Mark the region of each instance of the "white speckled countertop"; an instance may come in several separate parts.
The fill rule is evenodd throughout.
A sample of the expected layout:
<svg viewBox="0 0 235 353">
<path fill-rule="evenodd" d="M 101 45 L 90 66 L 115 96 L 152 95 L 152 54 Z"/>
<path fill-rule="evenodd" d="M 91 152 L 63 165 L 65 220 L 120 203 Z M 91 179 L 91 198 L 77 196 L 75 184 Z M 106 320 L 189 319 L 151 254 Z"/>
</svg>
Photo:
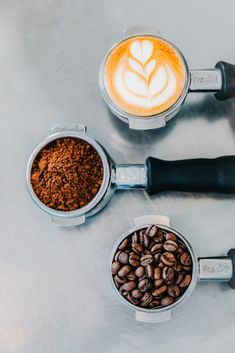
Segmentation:
<svg viewBox="0 0 235 353">
<path fill-rule="evenodd" d="M 217 102 L 212 95 L 189 95 L 181 112 L 164 130 L 144 132 L 129 131 L 125 124 L 114 118 L 108 111 L 100 95 L 98 84 L 98 70 L 105 51 L 122 36 L 122 28 L 138 24 L 157 24 L 161 29 L 161 33 L 179 47 L 187 59 L 190 68 L 202 68 L 213 67 L 219 59 L 235 63 L 234 17 L 235 1 L 176 1 L 104 0 L 100 1 L 82 0 L 0 0 L 0 105 L 1 127 L 0 152 L 1 169 L 0 176 L 1 187 L 0 282 L 0 353 L 132 353 L 143 352 L 184 353 L 188 352 L 229 353 L 234 352 L 235 308 L 235 293 L 224 284 L 199 284 L 189 301 L 174 313 L 174 319 L 162 325 L 144 324 L 135 322 L 133 313 L 121 304 L 113 293 L 108 274 L 108 261 L 112 246 L 121 233 L 131 226 L 135 216 L 151 213 L 169 214 L 173 226 L 185 234 L 199 256 L 222 255 L 235 246 L 234 227 L 235 201 L 230 197 L 170 193 L 149 198 L 145 192 L 131 191 L 117 193 L 105 210 L 80 228 L 62 229 L 52 224 L 48 216 L 42 213 L 32 202 L 27 193 L 25 183 L 25 168 L 28 157 L 34 147 L 49 133 L 52 125 L 65 122 L 82 122 L 86 124 L 90 133 L 102 143 L 118 163 L 143 162 L 148 155 L 169 159 L 200 157 L 215 157 L 221 155 L 235 154 L 235 100 L 223 103 Z"/>
</svg>

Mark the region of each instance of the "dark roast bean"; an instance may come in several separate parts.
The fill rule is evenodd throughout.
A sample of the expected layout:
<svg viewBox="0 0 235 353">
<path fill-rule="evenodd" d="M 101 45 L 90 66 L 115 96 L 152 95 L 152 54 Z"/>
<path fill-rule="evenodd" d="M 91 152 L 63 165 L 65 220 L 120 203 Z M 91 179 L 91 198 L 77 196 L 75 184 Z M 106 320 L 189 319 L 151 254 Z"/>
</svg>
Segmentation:
<svg viewBox="0 0 235 353">
<path fill-rule="evenodd" d="M 185 276 L 181 273 L 179 273 L 176 280 L 175 284 L 179 285 L 183 279 L 184 277 Z"/>
<path fill-rule="evenodd" d="M 133 241 L 132 246 L 133 251 L 137 253 L 138 254 L 142 253 L 144 249 L 142 244 L 136 243 L 138 242 L 134 242 Z"/>
<path fill-rule="evenodd" d="M 188 287 L 191 281 L 191 275 L 189 274 L 187 274 L 180 283 L 179 286 L 182 288 Z"/>
<path fill-rule="evenodd" d="M 154 260 L 156 264 L 158 264 L 160 260 L 161 256 L 161 253 L 158 253 L 154 254 Z"/>
<path fill-rule="evenodd" d="M 140 259 L 139 255 L 135 254 L 131 254 L 129 257 L 129 261 L 130 265 L 135 266 L 133 267 L 138 267 L 139 265 L 139 259 Z"/>
<path fill-rule="evenodd" d="M 123 266 L 119 271 L 118 274 L 119 277 L 124 277 L 131 271 L 131 267 L 128 265 Z"/>
<path fill-rule="evenodd" d="M 178 246 L 176 242 L 172 240 L 167 240 L 163 245 L 164 249 L 167 251 L 171 252 L 175 252 L 178 248 Z"/>
<path fill-rule="evenodd" d="M 116 261 L 112 263 L 112 274 L 115 274 L 113 275 L 117 274 L 121 267 L 122 266 L 120 262 Z"/>
<path fill-rule="evenodd" d="M 151 285 L 149 280 L 148 279 L 144 279 L 140 281 L 138 287 L 141 292 L 145 292 L 149 289 Z"/>
<path fill-rule="evenodd" d="M 142 277 L 145 273 L 145 268 L 141 266 L 139 266 L 135 271 L 135 275 L 138 277 Z"/>
<path fill-rule="evenodd" d="M 191 265 L 191 257 L 189 253 L 185 252 L 181 255 L 180 259 L 181 263 L 186 266 Z"/>
<path fill-rule="evenodd" d="M 138 243 L 139 241 L 139 237 L 136 231 L 132 236 L 132 243 Z"/>
<path fill-rule="evenodd" d="M 167 240 L 171 240 L 175 242 L 177 241 L 177 238 L 175 234 L 171 233 L 166 233 L 165 236 L 166 241 Z"/>
<path fill-rule="evenodd" d="M 151 303 L 149 305 L 150 308 L 155 308 L 160 306 L 161 304 L 159 300 L 153 299 Z"/>
<path fill-rule="evenodd" d="M 151 225 L 146 229 L 145 234 L 149 237 L 154 237 L 157 233 L 158 229 L 155 225 Z"/>
<path fill-rule="evenodd" d="M 149 265 L 147 265 L 146 268 L 146 274 L 148 278 L 152 278 L 154 273 L 153 266 Z"/>
<path fill-rule="evenodd" d="M 164 233 L 160 230 L 159 229 L 157 233 L 153 238 L 154 242 L 158 243 L 163 241 L 164 237 Z"/>
<path fill-rule="evenodd" d="M 142 297 L 143 293 L 138 289 L 134 289 L 131 293 L 134 298 L 139 299 Z"/>
<path fill-rule="evenodd" d="M 170 284 L 167 291 L 170 296 L 174 298 L 178 297 L 179 296 L 181 292 L 179 287 L 176 285 L 172 284 L 171 286 Z"/>
<path fill-rule="evenodd" d="M 127 253 L 125 252 L 121 252 L 118 257 L 118 261 L 125 265 L 125 264 L 129 264 L 128 263 L 129 258 Z"/>
<path fill-rule="evenodd" d="M 158 297 L 162 296 L 162 294 L 166 292 L 168 287 L 165 285 L 162 286 L 154 290 L 152 293 L 153 296 Z"/>
<path fill-rule="evenodd" d="M 121 252 L 122 251 L 117 251 L 117 252 L 114 259 L 116 261 L 118 261 L 118 258 Z"/>
<path fill-rule="evenodd" d="M 140 259 L 140 263 L 142 266 L 146 266 L 152 263 L 153 261 L 153 256 L 150 254 L 146 254 L 148 255 L 143 255 Z"/>
<path fill-rule="evenodd" d="M 138 304 L 138 300 L 131 295 L 131 293 L 128 293 L 126 297 L 128 301 L 134 305 L 137 305 Z"/>
<path fill-rule="evenodd" d="M 182 267 L 181 263 L 174 263 L 173 268 L 173 269 L 177 272 L 181 271 Z"/>
<path fill-rule="evenodd" d="M 125 238 L 119 246 L 119 250 L 125 250 L 128 246 L 128 240 L 126 237 L 126 240 Z"/>
<path fill-rule="evenodd" d="M 114 279 L 116 284 L 117 283 L 122 284 L 127 282 L 128 281 L 124 278 L 120 277 L 117 275 L 115 275 Z"/>
<path fill-rule="evenodd" d="M 163 278 L 161 278 L 159 279 L 154 281 L 154 284 L 156 288 L 158 288 L 162 285 L 164 281 Z"/>
<path fill-rule="evenodd" d="M 154 279 L 158 280 L 159 279 L 162 277 L 162 272 L 161 268 L 158 267 L 154 269 Z"/>
<path fill-rule="evenodd" d="M 140 305 L 141 307 L 145 307 L 149 305 L 151 303 L 152 299 L 152 295 L 150 293 L 146 292 L 141 299 Z"/>
<path fill-rule="evenodd" d="M 151 251 L 150 251 L 146 249 L 147 250 L 144 250 L 142 254 L 145 255 L 152 255 Z"/>
<path fill-rule="evenodd" d="M 174 255 L 170 252 L 164 252 L 161 257 L 161 261 L 166 265 L 168 266 L 172 266 L 176 261 L 176 259 Z"/>
<path fill-rule="evenodd" d="M 167 267 L 167 266 L 163 268 L 162 273 L 162 277 L 164 280 L 166 284 L 171 284 L 173 282 L 174 278 L 174 271 L 172 267 Z"/>
<path fill-rule="evenodd" d="M 169 296 L 165 296 L 161 301 L 161 305 L 163 306 L 167 306 L 171 305 L 174 301 L 173 297 Z"/>
<path fill-rule="evenodd" d="M 126 276 L 129 281 L 135 281 L 136 280 L 136 276 L 134 272 L 135 271 L 132 271 L 128 273 L 127 276 Z"/>
<path fill-rule="evenodd" d="M 143 243 L 146 249 L 147 247 L 148 249 L 149 245 L 150 242 L 148 237 L 145 233 L 143 236 Z"/>
<path fill-rule="evenodd" d="M 159 250 L 163 247 L 163 244 L 162 243 L 158 243 L 154 245 L 152 245 L 154 246 L 150 248 L 152 249 L 150 249 L 152 253 L 156 253 L 160 251 Z"/>
<path fill-rule="evenodd" d="M 136 286 L 136 282 L 135 281 L 132 281 L 128 282 L 124 284 L 123 285 L 123 289 L 128 292 L 132 291 Z"/>
</svg>

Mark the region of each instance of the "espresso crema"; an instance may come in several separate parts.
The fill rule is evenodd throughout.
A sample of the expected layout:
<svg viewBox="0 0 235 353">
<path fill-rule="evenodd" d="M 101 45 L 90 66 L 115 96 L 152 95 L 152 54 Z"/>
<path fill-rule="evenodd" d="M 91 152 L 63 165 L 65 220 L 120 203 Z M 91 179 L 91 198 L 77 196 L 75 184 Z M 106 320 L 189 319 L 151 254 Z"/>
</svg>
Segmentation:
<svg viewBox="0 0 235 353">
<path fill-rule="evenodd" d="M 147 35 L 143 36 L 137 36 L 129 38 L 119 43 L 108 55 L 104 65 L 103 78 L 106 92 L 114 105 L 123 111 L 136 116 L 144 116 L 146 117 L 162 113 L 172 107 L 180 97 L 184 89 L 186 78 L 186 71 L 185 64 L 180 54 L 174 47 L 164 40 L 154 36 Z"/>
</svg>

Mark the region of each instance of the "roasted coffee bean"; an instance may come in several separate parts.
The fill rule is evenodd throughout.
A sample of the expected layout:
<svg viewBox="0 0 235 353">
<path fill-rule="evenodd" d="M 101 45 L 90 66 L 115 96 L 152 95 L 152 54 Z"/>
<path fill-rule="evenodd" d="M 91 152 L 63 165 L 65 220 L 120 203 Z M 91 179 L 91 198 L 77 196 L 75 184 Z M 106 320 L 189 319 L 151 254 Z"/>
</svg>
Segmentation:
<svg viewBox="0 0 235 353">
<path fill-rule="evenodd" d="M 138 299 L 134 298 L 131 294 L 132 293 L 127 293 L 127 296 L 126 297 L 128 301 L 134 305 L 137 305 L 138 303 Z"/>
<path fill-rule="evenodd" d="M 162 296 L 162 294 L 166 292 L 168 287 L 165 285 L 162 286 L 154 290 L 152 293 L 153 296 L 158 297 Z"/>
<path fill-rule="evenodd" d="M 154 279 L 158 280 L 159 279 L 162 277 L 162 272 L 161 268 L 158 267 L 154 269 Z"/>
<path fill-rule="evenodd" d="M 180 259 L 181 263 L 186 266 L 191 265 L 191 257 L 189 253 L 185 252 L 181 255 Z"/>
<path fill-rule="evenodd" d="M 128 265 L 123 266 L 119 271 L 118 274 L 119 277 L 124 277 L 131 271 L 131 267 Z"/>
<path fill-rule="evenodd" d="M 171 284 L 173 282 L 174 278 L 174 271 L 172 267 L 167 267 L 167 266 L 163 268 L 162 273 L 162 277 L 164 280 L 166 284 Z"/>
<path fill-rule="evenodd" d="M 164 252 L 161 257 L 161 261 L 166 265 L 168 266 L 172 266 L 176 261 L 176 259 L 174 255 L 170 252 Z"/>
<path fill-rule="evenodd" d="M 125 265 L 126 264 L 128 264 L 129 257 L 127 253 L 125 252 L 121 252 L 118 257 L 118 261 Z"/>
<path fill-rule="evenodd" d="M 163 278 L 161 278 L 159 279 L 154 281 L 154 284 L 156 288 L 159 288 L 162 284 L 163 286 L 164 281 Z"/>
<path fill-rule="evenodd" d="M 156 264 L 158 264 L 160 260 L 161 256 L 161 253 L 158 253 L 154 254 L 154 260 Z"/>
<path fill-rule="evenodd" d="M 152 296 L 150 293 L 146 292 L 141 299 L 140 306 L 143 307 L 147 307 L 151 302 L 153 297 Z"/>
<path fill-rule="evenodd" d="M 145 268 L 141 266 L 139 266 L 135 271 L 135 275 L 138 277 L 142 277 L 145 273 Z"/>
<path fill-rule="evenodd" d="M 151 303 L 149 305 L 150 308 L 155 308 L 160 306 L 161 304 L 159 300 L 153 299 Z"/>
<path fill-rule="evenodd" d="M 162 243 L 158 243 L 154 245 L 152 245 L 154 246 L 150 248 L 152 249 L 150 249 L 152 253 L 156 253 L 160 251 L 159 250 L 163 247 L 163 244 Z"/>
<path fill-rule="evenodd" d="M 189 274 L 187 274 L 180 283 L 179 286 L 182 288 L 188 287 L 191 281 L 191 275 Z"/>
<path fill-rule="evenodd" d="M 112 263 L 112 273 L 113 275 L 117 274 L 120 269 L 122 266 L 120 262 L 116 261 Z"/>
<path fill-rule="evenodd" d="M 141 266 L 146 266 L 152 263 L 153 261 L 153 256 L 150 254 L 145 255 L 141 256 L 140 261 Z"/>
<path fill-rule="evenodd" d="M 172 284 L 168 286 L 168 290 L 167 291 L 170 296 L 174 298 L 178 297 L 179 296 L 181 292 L 179 287 L 176 285 Z"/>
<path fill-rule="evenodd" d="M 152 255 L 151 251 L 150 251 L 146 249 L 147 250 L 144 250 L 142 254 L 145 255 Z"/>
<path fill-rule="evenodd" d="M 132 265 L 134 267 L 138 267 L 140 263 L 139 260 L 140 259 L 139 255 L 135 254 L 131 254 L 129 257 L 129 261 L 130 265 Z"/>
<path fill-rule="evenodd" d="M 146 268 L 146 274 L 148 278 L 152 278 L 154 273 L 154 271 L 153 266 L 149 265 L 147 265 Z"/>
<path fill-rule="evenodd" d="M 122 285 L 119 289 L 119 293 L 124 296 L 126 296 L 128 293 L 124 288 L 123 286 L 125 285 Z"/>
<path fill-rule="evenodd" d="M 132 238 L 132 245 L 134 243 L 138 243 L 139 241 L 139 237 L 137 232 L 135 232 L 132 236 L 131 240 Z"/>
<path fill-rule="evenodd" d="M 155 225 L 151 225 L 146 229 L 145 234 L 149 237 L 154 237 L 157 233 L 158 229 Z"/>
<path fill-rule="evenodd" d="M 183 268 L 183 270 L 187 271 L 191 271 L 191 266 L 189 265 L 190 266 L 185 266 L 181 267 Z"/>
<path fill-rule="evenodd" d="M 161 305 L 163 306 L 167 306 L 171 305 L 174 301 L 173 297 L 167 295 L 167 296 L 164 297 L 161 301 Z"/>
<path fill-rule="evenodd" d="M 116 274 L 114 278 L 115 282 L 116 282 L 120 284 L 123 284 L 127 282 L 128 281 L 124 278 L 120 277 L 117 275 Z"/>
<path fill-rule="evenodd" d="M 134 298 L 139 299 L 143 296 L 143 293 L 138 289 L 134 289 L 131 293 Z"/>
<path fill-rule="evenodd" d="M 118 258 L 121 252 L 122 251 L 117 251 L 117 254 L 116 252 L 114 260 L 117 261 L 118 261 Z"/>
<path fill-rule="evenodd" d="M 142 244 L 136 243 L 138 242 L 134 242 L 133 241 L 132 246 L 133 251 L 137 253 L 138 254 L 142 253 L 144 249 Z"/>
<path fill-rule="evenodd" d="M 174 263 L 173 268 L 173 269 L 177 272 L 181 271 L 182 267 L 181 263 Z"/>
<path fill-rule="evenodd" d="M 175 284 L 179 285 L 183 279 L 184 277 L 185 276 L 181 273 L 179 273 L 176 280 Z"/>
<path fill-rule="evenodd" d="M 159 229 L 157 233 L 153 238 L 154 242 L 158 243 L 163 241 L 164 239 L 164 233 L 160 230 Z"/>
<path fill-rule="evenodd" d="M 148 236 L 145 234 L 143 236 L 143 243 L 146 249 L 147 247 L 148 249 L 150 241 Z"/>
<path fill-rule="evenodd" d="M 166 241 L 167 240 L 171 240 L 175 242 L 177 241 L 177 236 L 175 234 L 171 233 L 166 233 L 165 236 Z"/>
<path fill-rule="evenodd" d="M 127 249 L 128 245 L 128 240 L 126 237 L 126 240 L 125 238 L 119 246 L 119 250 L 123 250 Z"/>
<path fill-rule="evenodd" d="M 163 268 L 165 267 L 165 263 L 161 262 L 159 262 L 158 267 L 162 269 Z"/>
<path fill-rule="evenodd" d="M 144 279 L 140 281 L 138 287 L 141 292 L 146 292 L 151 286 L 150 281 L 148 279 Z"/>
<path fill-rule="evenodd" d="M 135 281 L 136 280 L 136 276 L 134 272 L 132 271 L 128 273 L 127 276 L 126 276 L 129 281 Z"/>
<path fill-rule="evenodd" d="M 172 240 L 167 240 L 163 245 L 164 249 L 167 251 L 171 252 L 175 252 L 178 248 L 178 246 L 176 242 Z"/>
<path fill-rule="evenodd" d="M 132 281 L 128 282 L 124 284 L 123 285 L 123 289 L 127 291 L 128 292 L 132 291 L 135 287 L 136 289 L 136 283 L 135 281 Z"/>
</svg>

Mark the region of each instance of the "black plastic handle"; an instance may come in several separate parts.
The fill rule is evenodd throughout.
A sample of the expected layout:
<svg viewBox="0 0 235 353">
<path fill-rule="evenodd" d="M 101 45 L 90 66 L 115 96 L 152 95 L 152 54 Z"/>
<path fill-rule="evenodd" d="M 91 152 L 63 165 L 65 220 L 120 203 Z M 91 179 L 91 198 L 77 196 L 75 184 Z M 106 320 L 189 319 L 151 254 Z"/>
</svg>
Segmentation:
<svg viewBox="0 0 235 353">
<path fill-rule="evenodd" d="M 223 61 L 221 61 L 217 63 L 215 67 L 219 69 L 220 69 L 222 76 L 222 88 L 215 95 L 216 99 L 222 101 L 230 98 L 235 97 L 235 65 L 230 64 Z"/>
<path fill-rule="evenodd" d="M 231 278 L 229 282 L 228 281 L 228 286 L 229 284 L 230 288 L 235 289 L 235 249 L 231 249 L 229 250 L 227 255 L 231 258 L 233 267 L 233 273 Z"/>
<path fill-rule="evenodd" d="M 225 156 L 214 159 L 195 159 L 171 161 L 167 161 L 150 157 L 146 160 L 147 174 L 147 191 L 150 195 L 156 193 L 166 191 L 177 191 L 200 192 L 212 192 L 228 194 L 235 194 L 235 156 Z"/>
</svg>

